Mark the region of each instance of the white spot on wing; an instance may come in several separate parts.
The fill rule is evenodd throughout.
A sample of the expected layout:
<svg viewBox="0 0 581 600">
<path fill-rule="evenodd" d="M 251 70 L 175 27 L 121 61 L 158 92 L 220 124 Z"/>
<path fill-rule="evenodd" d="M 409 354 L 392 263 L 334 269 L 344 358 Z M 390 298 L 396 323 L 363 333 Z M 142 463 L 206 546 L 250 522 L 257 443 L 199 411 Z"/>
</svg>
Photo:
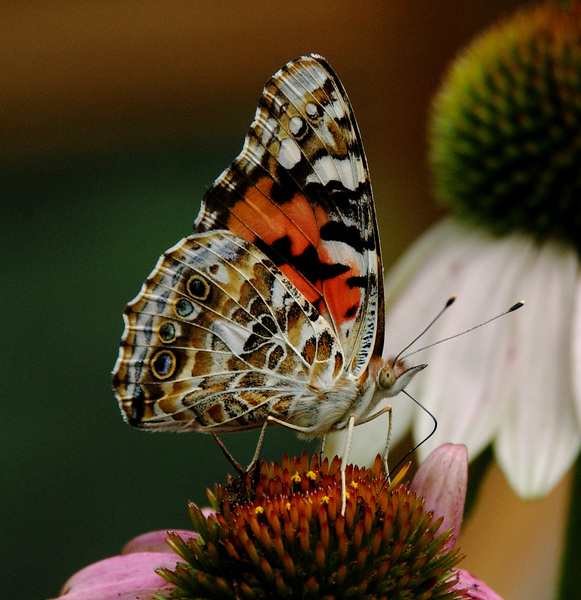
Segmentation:
<svg viewBox="0 0 581 600">
<path fill-rule="evenodd" d="M 313 168 L 314 173 L 310 174 L 307 178 L 307 183 L 320 181 L 324 186 L 331 181 L 337 181 L 338 177 L 342 184 L 348 189 L 354 191 L 360 182 L 354 180 L 352 158 L 340 159 L 327 155 L 321 157 L 314 163 Z"/>
<path fill-rule="evenodd" d="M 297 143 L 288 137 L 281 142 L 279 152 L 277 157 L 278 161 L 284 168 L 289 169 L 293 168 L 300 160 L 301 156 L 301 152 Z"/>
<path fill-rule="evenodd" d="M 214 280 L 220 283 L 227 285 L 230 283 L 231 278 L 230 273 L 227 268 L 223 265 L 219 265 L 220 264 L 214 265 L 218 268 L 210 275 Z"/>
<path fill-rule="evenodd" d="M 341 119 L 345 116 L 346 112 L 346 108 L 341 98 L 337 98 L 331 97 L 331 105 L 335 113 L 335 119 Z"/>
<path fill-rule="evenodd" d="M 314 118 L 318 116 L 318 110 L 316 105 L 310 102 L 306 105 L 305 110 L 306 114 L 311 118 Z"/>
<path fill-rule="evenodd" d="M 228 348 L 233 354 L 240 355 L 244 352 L 244 346 L 248 339 L 249 332 L 240 326 L 236 326 L 225 320 L 218 319 L 212 323 L 211 330 Z"/>
<path fill-rule="evenodd" d="M 291 134 L 295 136 L 299 134 L 303 126 L 303 120 L 301 117 L 295 116 L 290 120 L 289 125 L 289 129 L 291 133 Z"/>
</svg>

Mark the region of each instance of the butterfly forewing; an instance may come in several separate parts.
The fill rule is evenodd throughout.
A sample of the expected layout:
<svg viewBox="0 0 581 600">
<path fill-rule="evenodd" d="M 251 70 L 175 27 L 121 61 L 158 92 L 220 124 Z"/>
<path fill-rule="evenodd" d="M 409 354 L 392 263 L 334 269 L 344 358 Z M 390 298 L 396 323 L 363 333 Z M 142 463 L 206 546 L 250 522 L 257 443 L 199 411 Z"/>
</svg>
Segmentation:
<svg viewBox="0 0 581 600">
<path fill-rule="evenodd" d="M 195 227 L 197 231 L 228 229 L 257 245 L 285 274 L 296 287 L 330 322 L 344 350 L 347 369 L 355 377 L 365 370 L 374 349 L 380 353 L 383 346 L 383 327 L 378 323 L 383 310 L 381 265 L 374 209 L 364 152 L 353 113 L 342 85 L 325 60 L 316 56 L 308 56 L 290 62 L 267 82 L 242 152 L 206 193 Z"/>
</svg>

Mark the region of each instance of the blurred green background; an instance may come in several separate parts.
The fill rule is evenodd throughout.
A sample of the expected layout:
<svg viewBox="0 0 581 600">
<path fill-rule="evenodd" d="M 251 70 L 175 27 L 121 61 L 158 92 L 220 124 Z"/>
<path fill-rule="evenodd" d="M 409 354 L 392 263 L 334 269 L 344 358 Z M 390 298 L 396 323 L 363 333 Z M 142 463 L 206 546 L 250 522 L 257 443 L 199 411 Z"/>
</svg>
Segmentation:
<svg viewBox="0 0 581 600">
<path fill-rule="evenodd" d="M 1 543 L 7 554 L 1 582 L 2 597 L 53 598 L 68 577 L 85 565 L 116 553 L 131 537 L 153 529 L 190 527 L 185 505 L 189 499 L 205 504 L 205 490 L 231 470 L 212 439 L 201 434 L 150 434 L 133 430 L 123 423 L 110 386 L 110 373 L 116 359 L 124 305 L 133 298 L 163 251 L 189 233 L 204 190 L 239 152 L 265 80 L 291 58 L 310 52 L 323 53 L 340 76 L 351 98 L 366 147 L 375 193 L 386 267 L 440 214 L 431 201 L 426 163 L 425 131 L 430 99 L 454 54 L 478 32 L 520 3 L 495 1 L 410 3 L 402 0 L 381 2 L 205 3 L 34 2 L 8 3 L 0 7 L 0 188 L 2 204 L 2 247 L 0 301 L 2 324 L 1 515 Z M 271 460 L 306 446 L 282 428 L 267 436 L 264 457 Z M 223 438 L 235 456 L 245 463 L 252 455 L 256 433 L 243 433 Z"/>
</svg>

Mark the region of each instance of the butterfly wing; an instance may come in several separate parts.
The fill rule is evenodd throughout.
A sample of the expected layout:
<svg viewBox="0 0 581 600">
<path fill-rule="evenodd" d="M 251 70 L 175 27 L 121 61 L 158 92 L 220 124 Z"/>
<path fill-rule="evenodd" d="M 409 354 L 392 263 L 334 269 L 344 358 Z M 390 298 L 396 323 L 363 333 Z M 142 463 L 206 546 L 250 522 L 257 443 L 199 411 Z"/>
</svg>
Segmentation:
<svg viewBox="0 0 581 600">
<path fill-rule="evenodd" d="M 267 82 L 241 153 L 206 192 L 194 231 L 230 230 L 262 250 L 316 309 L 328 320 L 344 351 L 346 371 L 357 377 L 364 372 L 373 353 L 380 356 L 383 346 L 383 290 L 380 251 L 374 207 L 366 160 L 357 125 L 345 90 L 328 63 L 321 56 L 311 55 L 291 61 Z"/>
<path fill-rule="evenodd" d="M 113 384 L 126 420 L 136 427 L 159 429 L 201 429 L 219 432 L 259 427 L 269 413 L 285 421 L 291 404 L 314 394 L 308 385 L 311 380 L 329 386 L 343 369 L 343 359 L 339 345 L 330 326 L 261 251 L 248 242 L 229 232 L 209 232 L 184 239 L 163 255 L 135 300 L 127 306 L 124 316 L 126 326 L 114 375 Z"/>
</svg>

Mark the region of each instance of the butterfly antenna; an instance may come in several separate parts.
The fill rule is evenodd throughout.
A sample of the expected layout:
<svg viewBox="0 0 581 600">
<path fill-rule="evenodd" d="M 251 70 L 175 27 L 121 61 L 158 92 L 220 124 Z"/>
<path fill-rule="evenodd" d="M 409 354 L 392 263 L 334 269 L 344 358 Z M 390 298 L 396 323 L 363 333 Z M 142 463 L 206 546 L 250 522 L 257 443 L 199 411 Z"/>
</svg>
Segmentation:
<svg viewBox="0 0 581 600">
<path fill-rule="evenodd" d="M 408 457 L 412 454 L 422 445 L 433 436 L 437 429 L 438 425 L 436 417 L 424 406 L 406 391 L 402 390 L 403 393 L 407 396 L 418 406 L 432 419 L 433 423 L 432 429 L 429 434 L 418 443 L 410 450 L 406 453 L 404 457 L 398 462 L 392 470 L 394 472 L 406 461 Z"/>
<path fill-rule="evenodd" d="M 438 424 L 435 416 L 424 406 L 406 391 L 402 389 L 402 392 L 407 396 L 427 414 L 431 418 L 433 422 L 433 426 L 431 432 L 423 439 L 418 443 L 410 450 L 406 453 L 402 459 L 400 459 L 393 469 L 390 469 L 390 474 L 397 472 L 398 469 L 408 458 L 411 455 L 422 445 L 429 439 L 433 436 L 437 429 Z M 384 483 L 381 490 L 390 480 L 389 476 Z"/>
<path fill-rule="evenodd" d="M 487 320 L 469 328 L 461 332 L 442 339 L 414 351 L 402 357 L 402 360 L 407 358 L 422 351 L 433 347 L 442 343 L 461 336 L 490 323 L 501 317 L 502 317 L 520 308 L 525 304 L 524 301 L 519 301 L 506 310 L 495 316 Z M 444 311 L 453 301 L 455 297 L 452 297 L 448 302 L 446 306 L 419 336 L 400 353 L 398 357 L 414 343 L 428 329 L 432 326 L 435 321 L 439 318 Z"/>
<path fill-rule="evenodd" d="M 456 296 L 451 296 L 447 301 L 445 305 L 426 327 L 407 345 L 400 351 L 393 361 L 393 365 L 400 359 L 401 355 L 418 341 L 434 324 L 454 302 L 456 300 Z M 406 356 L 410 356 L 419 351 L 416 351 Z M 402 358 L 406 358 L 405 356 Z"/>
</svg>

